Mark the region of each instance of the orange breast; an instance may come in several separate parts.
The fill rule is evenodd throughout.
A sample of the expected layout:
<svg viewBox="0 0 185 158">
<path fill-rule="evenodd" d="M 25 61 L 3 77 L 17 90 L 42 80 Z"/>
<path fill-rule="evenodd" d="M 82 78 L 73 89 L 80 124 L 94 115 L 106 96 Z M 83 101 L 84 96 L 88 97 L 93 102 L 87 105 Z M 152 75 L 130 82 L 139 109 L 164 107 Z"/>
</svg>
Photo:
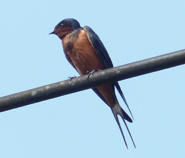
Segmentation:
<svg viewBox="0 0 185 158">
<path fill-rule="evenodd" d="M 91 45 L 86 35 L 85 31 L 82 30 L 79 35 L 78 39 L 74 42 L 72 38 L 67 40 L 63 42 L 63 46 L 68 43 L 68 45 L 70 45 L 69 43 L 74 43 L 71 50 L 64 52 L 69 56 L 71 60 L 78 72 L 82 75 L 86 74 L 87 71 L 98 70 L 103 70 L 104 68 L 98 56 Z"/>
</svg>

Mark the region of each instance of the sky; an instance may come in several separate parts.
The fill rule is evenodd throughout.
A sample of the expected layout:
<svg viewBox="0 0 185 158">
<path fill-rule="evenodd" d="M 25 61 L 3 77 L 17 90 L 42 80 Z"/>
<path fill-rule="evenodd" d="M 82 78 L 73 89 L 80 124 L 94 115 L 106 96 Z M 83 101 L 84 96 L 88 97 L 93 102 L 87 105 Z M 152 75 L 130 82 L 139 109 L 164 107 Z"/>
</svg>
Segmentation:
<svg viewBox="0 0 185 158">
<path fill-rule="evenodd" d="M 185 89 L 185 77 L 184 73 L 185 65 L 172 68 L 125 80 L 119 82 L 134 116 L 133 124 L 127 123 L 136 144 L 136 149 L 135 149 L 121 119 L 120 120 L 128 145 L 128 149 L 126 148 L 118 127 L 110 109 L 92 90 L 88 90 L 37 103 L 31 105 L 0 113 L 0 152 L 1 158 L 38 158 L 42 157 L 47 158 L 73 157 L 80 158 L 108 157 L 145 158 L 164 158 L 185 157 L 185 114 L 185 103 L 184 99 Z M 0 1 L 0 17 L 1 23 L 0 36 L 0 51 L 1 55 L 0 62 L 0 96 L 4 96 L 38 87 L 68 79 L 71 76 L 78 76 L 78 74 L 67 61 L 64 55 L 61 42 L 55 35 L 48 35 L 60 21 L 66 18 L 74 18 L 78 20 L 82 26 L 88 25 L 98 34 L 108 51 L 113 62 L 114 66 L 118 66 L 160 55 L 183 49 L 185 48 L 185 33 L 184 29 L 185 23 L 184 1 L 165 0 L 147 1 L 137 1 L 116 0 L 118 1 L 96 0 L 90 1 L 86 0 L 72 1 L 55 0 L 49 1 L 25 1 L 21 0 L 17 1 L 10 0 L 8 1 Z M 117 92 L 118 98 L 121 106 L 128 112 L 124 103 Z"/>
</svg>

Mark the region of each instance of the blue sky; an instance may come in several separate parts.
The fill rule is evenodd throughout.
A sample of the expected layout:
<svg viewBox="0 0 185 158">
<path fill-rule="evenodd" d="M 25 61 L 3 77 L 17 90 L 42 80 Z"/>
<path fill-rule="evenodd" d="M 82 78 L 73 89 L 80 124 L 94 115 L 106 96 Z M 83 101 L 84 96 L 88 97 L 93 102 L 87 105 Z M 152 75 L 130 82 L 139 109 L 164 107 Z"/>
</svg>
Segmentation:
<svg viewBox="0 0 185 158">
<path fill-rule="evenodd" d="M 132 157 L 144 158 L 185 157 L 185 153 L 184 149 L 185 143 L 185 114 L 184 116 L 185 106 L 184 98 L 185 90 L 185 77 L 184 73 L 185 65 L 149 74 L 119 82 L 126 97 L 135 118 L 134 122 L 128 125 L 136 144 L 137 148 L 134 148 L 122 121 L 122 126 L 130 149 L 126 150 L 121 134 L 110 109 L 94 94 L 92 90 L 88 90 L 31 105 L 6 112 L 0 113 L 0 154 L 2 158 L 13 158 L 17 157 L 38 158 L 43 157 L 47 158 L 70 157 L 90 158 L 99 157 L 120 157 L 134 158 Z M 49 36 L 48 34 L 52 31 L 57 23 L 66 18 L 74 18 L 78 20 L 82 26 L 88 25 L 98 34 L 106 47 L 110 55 L 115 66 L 123 65 L 129 63 L 179 50 L 185 48 L 184 42 L 185 33 L 184 29 L 185 23 L 184 1 L 124 1 L 120 0 L 116 1 L 92 1 L 84 0 L 74 1 L 70 0 L 66 1 L 57 0 L 49 1 L 0 1 L 0 8 L 1 12 L 0 16 L 1 22 L 0 37 L 0 50 L 1 54 L 0 63 L 1 69 L 0 96 L 3 96 L 60 81 L 65 80 L 70 76 L 78 75 L 76 71 L 72 68 L 65 58 L 60 40 L 55 35 Z M 121 106 L 125 109 L 127 109 L 120 97 L 118 97 Z"/>
</svg>

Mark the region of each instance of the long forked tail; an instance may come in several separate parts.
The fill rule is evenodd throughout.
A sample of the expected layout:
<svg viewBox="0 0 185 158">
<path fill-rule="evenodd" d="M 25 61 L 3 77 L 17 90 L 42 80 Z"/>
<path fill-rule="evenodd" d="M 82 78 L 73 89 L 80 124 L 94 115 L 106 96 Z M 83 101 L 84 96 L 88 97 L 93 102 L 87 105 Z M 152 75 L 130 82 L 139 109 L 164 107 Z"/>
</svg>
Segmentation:
<svg viewBox="0 0 185 158">
<path fill-rule="evenodd" d="M 130 136 L 134 146 L 136 148 L 134 141 L 127 125 L 125 121 L 126 119 L 128 122 L 132 122 L 132 120 L 127 114 L 121 107 L 119 104 L 115 104 L 115 106 L 111 108 L 112 111 L 118 125 L 124 140 L 126 146 L 128 149 L 128 146 L 123 132 L 118 118 L 118 115 L 120 115 L 123 121 Z"/>
<path fill-rule="evenodd" d="M 117 81 L 115 84 L 115 85 L 122 98 L 126 105 L 133 119 L 134 119 L 134 118 L 128 104 L 124 95 L 119 84 L 118 83 Z"/>
</svg>

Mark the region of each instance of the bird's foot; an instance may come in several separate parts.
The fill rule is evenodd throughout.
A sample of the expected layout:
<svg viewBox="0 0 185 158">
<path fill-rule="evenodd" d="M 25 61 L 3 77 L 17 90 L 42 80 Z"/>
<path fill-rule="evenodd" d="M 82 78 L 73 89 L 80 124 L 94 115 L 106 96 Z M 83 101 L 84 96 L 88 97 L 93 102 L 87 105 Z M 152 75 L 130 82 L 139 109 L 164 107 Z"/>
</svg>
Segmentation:
<svg viewBox="0 0 185 158">
<path fill-rule="evenodd" d="M 72 77 L 68 77 L 69 80 L 70 78 L 70 82 L 73 78 L 76 78 L 76 76 Z"/>
<path fill-rule="evenodd" d="M 87 71 L 86 70 L 86 74 L 88 74 L 87 79 L 89 81 L 90 76 L 94 74 L 94 72 L 97 72 L 97 70 L 92 70 L 91 72 Z"/>
</svg>

